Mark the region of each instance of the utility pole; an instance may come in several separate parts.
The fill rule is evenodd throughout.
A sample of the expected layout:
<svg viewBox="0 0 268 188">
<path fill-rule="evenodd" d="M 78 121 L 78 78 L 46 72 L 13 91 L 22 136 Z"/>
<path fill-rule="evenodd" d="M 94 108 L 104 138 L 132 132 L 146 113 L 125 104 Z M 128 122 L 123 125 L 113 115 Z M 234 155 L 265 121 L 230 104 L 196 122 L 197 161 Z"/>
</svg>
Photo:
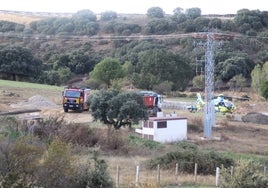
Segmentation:
<svg viewBox="0 0 268 188">
<path fill-rule="evenodd" d="M 210 138 L 212 134 L 212 128 L 215 123 L 215 111 L 213 102 L 214 94 L 214 46 L 215 48 L 214 34 L 212 33 L 207 33 L 206 41 L 205 60 L 205 97 L 204 116 L 204 137 L 206 138 Z"/>
<path fill-rule="evenodd" d="M 197 33 L 193 35 L 194 38 L 203 39 L 207 39 L 205 43 L 200 42 L 197 44 L 201 45 L 200 44 L 205 47 L 205 96 L 204 117 L 204 138 L 211 138 L 212 134 L 212 128 L 215 124 L 215 110 L 213 101 L 214 97 L 214 53 L 216 45 L 217 44 L 221 45 L 222 42 L 220 41 L 227 40 L 232 40 L 234 36 L 230 35 L 215 33 L 207 32 L 209 33 Z M 220 42 L 215 42 L 219 40 Z"/>
</svg>

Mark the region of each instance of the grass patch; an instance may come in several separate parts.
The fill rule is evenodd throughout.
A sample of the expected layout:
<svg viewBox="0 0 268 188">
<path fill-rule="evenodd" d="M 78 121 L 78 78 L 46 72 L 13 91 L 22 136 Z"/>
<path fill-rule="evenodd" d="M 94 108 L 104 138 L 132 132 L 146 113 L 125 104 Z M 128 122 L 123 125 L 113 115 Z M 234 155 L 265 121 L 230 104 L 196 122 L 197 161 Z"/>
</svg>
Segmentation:
<svg viewBox="0 0 268 188">
<path fill-rule="evenodd" d="M 63 89 L 63 87 L 50 85 L 41 84 L 25 82 L 14 81 L 6 80 L 0 80 L 0 86 L 10 87 L 23 88 L 40 89 L 55 90 L 62 91 Z"/>
<path fill-rule="evenodd" d="M 132 135 L 130 135 L 128 139 L 130 143 L 131 144 L 143 147 L 150 149 L 157 149 L 161 147 L 161 144 L 158 142 L 151 140 L 149 140 L 142 138 Z"/>
</svg>

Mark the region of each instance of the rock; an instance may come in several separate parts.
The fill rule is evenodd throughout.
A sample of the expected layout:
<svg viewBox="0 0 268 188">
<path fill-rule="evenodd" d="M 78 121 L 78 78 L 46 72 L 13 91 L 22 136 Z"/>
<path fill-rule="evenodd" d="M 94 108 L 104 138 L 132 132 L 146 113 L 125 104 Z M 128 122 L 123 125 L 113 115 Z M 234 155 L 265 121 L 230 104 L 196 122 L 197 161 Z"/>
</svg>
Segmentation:
<svg viewBox="0 0 268 188">
<path fill-rule="evenodd" d="M 263 114 L 261 113 L 251 112 L 244 116 L 242 116 L 242 121 L 244 122 L 248 122 L 252 123 L 261 124 L 268 125 L 268 115 Z"/>
</svg>

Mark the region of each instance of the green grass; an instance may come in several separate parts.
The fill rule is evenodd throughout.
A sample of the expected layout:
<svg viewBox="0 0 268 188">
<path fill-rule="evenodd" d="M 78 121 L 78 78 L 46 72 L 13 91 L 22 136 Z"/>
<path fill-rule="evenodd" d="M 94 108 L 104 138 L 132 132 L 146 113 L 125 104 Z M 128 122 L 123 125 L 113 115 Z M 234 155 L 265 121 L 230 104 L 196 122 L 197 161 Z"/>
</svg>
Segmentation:
<svg viewBox="0 0 268 188">
<path fill-rule="evenodd" d="M 0 86 L 10 87 L 23 88 L 38 89 L 42 89 L 57 90 L 62 91 L 63 89 L 63 87 L 50 85 L 39 84 L 35 83 L 23 82 L 17 81 L 1 80 L 0 78 Z"/>
<path fill-rule="evenodd" d="M 265 161 L 265 162 L 267 161 L 267 157 L 265 156 L 253 154 L 239 153 L 234 153 L 228 152 L 230 153 L 222 153 L 225 155 L 235 160 L 251 160 L 258 161 L 262 162 L 260 161 Z"/>
</svg>

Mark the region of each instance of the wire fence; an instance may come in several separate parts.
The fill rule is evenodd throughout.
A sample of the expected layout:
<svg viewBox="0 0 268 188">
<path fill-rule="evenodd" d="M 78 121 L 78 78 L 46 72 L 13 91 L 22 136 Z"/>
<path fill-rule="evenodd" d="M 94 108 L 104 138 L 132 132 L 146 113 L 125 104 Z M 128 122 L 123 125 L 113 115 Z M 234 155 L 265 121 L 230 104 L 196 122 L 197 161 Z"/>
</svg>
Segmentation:
<svg viewBox="0 0 268 188">
<path fill-rule="evenodd" d="M 159 187 L 183 187 L 182 185 L 202 186 L 211 187 L 220 187 L 221 181 L 221 167 L 216 167 L 214 175 L 206 175 L 198 174 L 198 163 L 187 163 L 193 167 L 193 173 L 184 173 L 180 171 L 180 166 L 177 162 L 173 169 L 162 169 L 160 165 L 153 169 L 147 170 L 144 165 L 128 166 L 121 166 L 117 165 L 115 169 L 110 169 L 110 173 L 114 175 L 112 177 L 116 188 L 140 188 L 144 187 L 148 188 Z M 267 166 L 261 166 L 261 171 L 266 175 Z M 230 167 L 230 174 L 234 174 L 234 167 Z"/>
</svg>

